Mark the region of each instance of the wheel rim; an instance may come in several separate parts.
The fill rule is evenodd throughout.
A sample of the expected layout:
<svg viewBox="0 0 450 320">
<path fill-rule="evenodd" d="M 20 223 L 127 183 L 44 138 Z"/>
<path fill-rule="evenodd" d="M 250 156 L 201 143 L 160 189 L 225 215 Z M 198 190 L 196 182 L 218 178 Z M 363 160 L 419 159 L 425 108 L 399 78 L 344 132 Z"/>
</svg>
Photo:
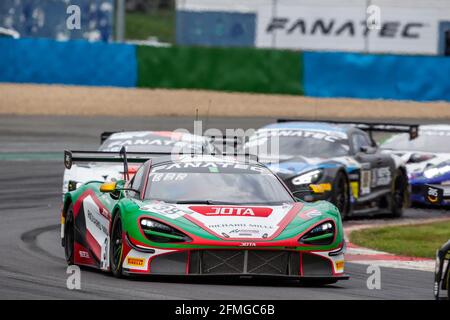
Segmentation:
<svg viewBox="0 0 450 320">
<path fill-rule="evenodd" d="M 398 177 L 395 182 L 394 197 L 394 204 L 395 208 L 400 209 L 403 207 L 404 195 L 403 189 L 402 186 L 402 182 L 401 177 Z"/>
<path fill-rule="evenodd" d="M 345 215 L 347 207 L 347 195 L 346 184 L 344 180 L 341 177 L 337 184 L 335 192 L 336 192 L 336 206 L 340 212 L 341 214 Z"/>
<path fill-rule="evenodd" d="M 116 271 L 118 270 L 121 262 L 122 256 L 122 228 L 120 220 L 117 220 L 114 227 L 112 243 L 113 245 L 112 252 L 113 256 L 112 262 L 113 260 L 113 266 Z"/>
</svg>

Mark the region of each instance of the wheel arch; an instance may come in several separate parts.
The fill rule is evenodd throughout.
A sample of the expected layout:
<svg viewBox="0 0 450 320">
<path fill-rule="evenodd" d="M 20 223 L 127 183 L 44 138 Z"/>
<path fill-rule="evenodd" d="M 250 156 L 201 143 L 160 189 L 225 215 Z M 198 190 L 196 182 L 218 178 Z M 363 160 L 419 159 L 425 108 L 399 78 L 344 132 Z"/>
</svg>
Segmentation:
<svg viewBox="0 0 450 320">
<path fill-rule="evenodd" d="M 338 175 L 342 174 L 345 180 L 345 182 L 347 186 L 347 200 L 348 198 L 347 211 L 344 213 L 340 212 L 341 219 L 343 220 L 347 218 L 352 212 L 352 205 L 351 201 L 352 193 L 351 188 L 349 175 L 347 171 L 345 166 L 339 166 L 336 170 L 335 176 L 333 181 L 333 185 L 335 183 L 338 176 Z M 333 190 L 334 194 L 335 190 Z"/>
<path fill-rule="evenodd" d="M 62 214 L 64 218 L 66 218 L 67 212 L 68 209 L 71 204 L 73 204 L 73 200 L 70 194 L 69 194 L 64 197 L 63 207 Z"/>
<path fill-rule="evenodd" d="M 113 224 L 114 218 L 117 216 L 115 215 L 119 215 L 122 220 L 123 218 L 122 213 L 123 211 L 120 205 L 118 204 L 116 204 L 113 208 L 111 213 L 111 217 L 109 229 L 109 235 L 111 235 L 111 229 Z"/>
</svg>

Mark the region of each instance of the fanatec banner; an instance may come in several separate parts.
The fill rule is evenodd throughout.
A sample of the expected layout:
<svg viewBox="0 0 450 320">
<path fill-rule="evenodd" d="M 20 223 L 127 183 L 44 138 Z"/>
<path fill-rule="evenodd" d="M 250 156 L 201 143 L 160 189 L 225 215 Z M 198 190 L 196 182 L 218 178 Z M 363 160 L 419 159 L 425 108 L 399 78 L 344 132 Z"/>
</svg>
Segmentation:
<svg viewBox="0 0 450 320">
<path fill-rule="evenodd" d="M 224 0 L 177 0 L 177 14 L 183 17 L 182 21 L 177 20 L 177 26 L 184 35 L 177 38 L 180 44 L 204 44 L 214 45 L 220 41 L 207 39 L 201 34 L 208 34 L 208 39 L 214 39 L 211 33 L 220 29 L 221 45 L 237 43 L 236 37 L 245 36 L 247 46 L 266 48 L 309 50 L 354 51 L 381 53 L 438 54 L 444 40 L 445 26 L 450 26 L 450 1 L 442 0 L 427 1 L 411 0 L 390 0 L 378 1 L 356 0 Z M 232 13 L 254 16 L 255 22 L 240 25 L 240 20 L 229 21 L 224 17 Z M 249 30 L 248 25 L 255 25 L 255 30 Z M 189 20 L 190 14 L 195 15 L 195 19 Z M 376 25 L 369 24 L 376 18 Z M 214 19 L 208 19 L 209 15 L 214 15 Z M 232 30 L 242 30 L 239 34 Z M 220 19 L 220 12 L 225 16 Z M 254 40 L 250 44 L 249 39 Z"/>
</svg>

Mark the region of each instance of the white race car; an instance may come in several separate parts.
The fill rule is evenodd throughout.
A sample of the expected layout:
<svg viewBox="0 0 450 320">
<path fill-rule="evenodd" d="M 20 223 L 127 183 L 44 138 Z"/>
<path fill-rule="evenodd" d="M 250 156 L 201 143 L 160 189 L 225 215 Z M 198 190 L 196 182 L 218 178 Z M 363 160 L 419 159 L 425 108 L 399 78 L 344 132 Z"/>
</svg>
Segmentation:
<svg viewBox="0 0 450 320">
<path fill-rule="evenodd" d="M 106 152 L 118 152 L 124 146 L 128 152 L 141 152 L 165 155 L 172 152 L 181 153 L 198 153 L 209 154 L 214 152 L 214 147 L 207 138 L 186 133 L 166 131 L 135 131 L 131 132 L 106 132 L 101 135 L 102 143 L 98 150 Z M 70 169 L 65 169 L 64 174 L 62 190 L 63 195 L 67 192 L 75 189 L 82 184 L 91 181 L 107 181 L 124 179 L 123 166 L 116 163 L 97 163 L 74 164 Z M 132 176 L 140 165 L 130 164 L 128 173 Z"/>
<path fill-rule="evenodd" d="M 450 125 L 442 124 L 434 124 L 432 125 L 420 125 L 417 139 L 410 140 L 407 134 L 397 134 L 392 136 L 381 145 L 381 148 L 386 151 L 400 156 L 405 163 L 411 187 L 411 201 L 415 203 L 429 203 L 424 196 L 424 191 L 427 185 L 443 188 L 445 195 L 450 195 Z M 437 204 L 450 204 L 449 200 L 444 200 Z"/>
</svg>

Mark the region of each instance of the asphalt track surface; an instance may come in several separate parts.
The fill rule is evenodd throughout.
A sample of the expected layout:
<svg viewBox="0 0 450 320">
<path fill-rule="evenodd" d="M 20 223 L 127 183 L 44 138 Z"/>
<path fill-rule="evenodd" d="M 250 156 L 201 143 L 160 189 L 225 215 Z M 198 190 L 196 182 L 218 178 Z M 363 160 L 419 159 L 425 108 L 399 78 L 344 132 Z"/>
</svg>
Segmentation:
<svg viewBox="0 0 450 320">
<path fill-rule="evenodd" d="M 307 287 L 294 282 L 219 279 L 213 280 L 187 280 L 183 278 L 148 278 L 140 280 L 116 279 L 107 274 L 88 269 L 81 269 L 81 290 L 68 290 L 66 286 L 66 265 L 59 237 L 59 223 L 61 198 L 62 165 L 62 149 L 95 149 L 98 145 L 100 132 L 107 130 L 170 130 L 183 127 L 192 130 L 194 118 L 118 118 L 44 117 L 2 116 L 0 120 L 0 299 L 219 299 L 412 299 L 432 299 L 433 274 L 429 272 L 386 268 L 381 268 L 381 290 L 369 290 L 366 285 L 368 277 L 366 266 L 346 263 L 346 271 L 352 279 L 324 287 Z M 210 119 L 208 126 L 221 129 L 258 127 L 274 120 L 265 118 Z M 407 218 L 449 215 L 446 211 L 423 209 L 407 209 Z"/>
</svg>

